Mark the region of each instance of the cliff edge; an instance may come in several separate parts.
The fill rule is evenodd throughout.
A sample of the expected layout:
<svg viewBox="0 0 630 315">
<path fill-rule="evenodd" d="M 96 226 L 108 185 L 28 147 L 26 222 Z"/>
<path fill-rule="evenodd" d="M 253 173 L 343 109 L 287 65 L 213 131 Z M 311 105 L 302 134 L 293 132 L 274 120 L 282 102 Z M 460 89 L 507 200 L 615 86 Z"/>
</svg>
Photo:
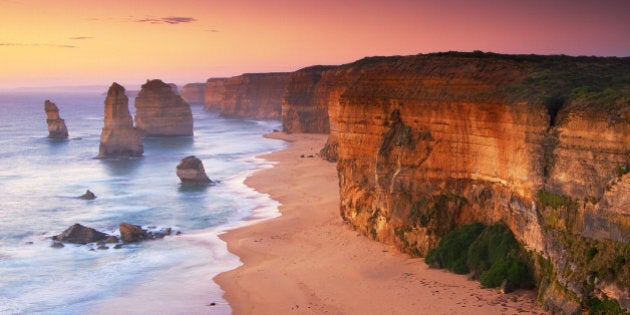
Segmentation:
<svg viewBox="0 0 630 315">
<path fill-rule="evenodd" d="M 366 58 L 350 64 L 330 68 L 314 67 L 301 70 L 292 75 L 283 108 L 283 126 L 286 131 L 305 132 L 326 132 L 324 107 L 328 113 L 330 138 L 322 153 L 328 160 L 336 160 L 340 181 L 341 215 L 348 224 L 377 240 L 393 244 L 408 254 L 425 256 L 448 231 L 469 223 L 505 223 L 529 252 L 531 266 L 537 275 L 540 301 L 554 310 L 570 313 L 578 312 L 594 301 L 616 300 L 623 308 L 630 308 L 630 174 L 630 58 L 609 58 L 461 53 L 450 52 L 426 55 Z"/>
</svg>

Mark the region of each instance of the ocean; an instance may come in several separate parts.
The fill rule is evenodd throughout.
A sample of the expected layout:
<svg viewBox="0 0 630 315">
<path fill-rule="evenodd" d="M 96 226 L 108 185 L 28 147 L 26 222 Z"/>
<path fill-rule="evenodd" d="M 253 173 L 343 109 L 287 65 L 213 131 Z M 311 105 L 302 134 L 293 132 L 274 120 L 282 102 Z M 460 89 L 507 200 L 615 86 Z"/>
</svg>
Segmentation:
<svg viewBox="0 0 630 315">
<path fill-rule="evenodd" d="M 228 229 L 250 223 L 250 216 L 266 218 L 278 216 L 278 202 L 244 185 L 244 179 L 255 171 L 273 166 L 270 162 L 255 157 L 261 154 L 282 149 L 287 145 L 282 141 L 263 138 L 263 134 L 282 127 L 280 122 L 222 118 L 216 113 L 204 111 L 201 105 L 191 105 L 194 121 L 194 137 L 143 138 L 144 154 L 142 158 L 117 160 L 97 159 L 103 116 L 106 87 L 102 92 L 4 92 L 0 93 L 0 314 L 103 314 L 118 311 L 127 314 L 155 313 L 166 314 L 230 314 L 230 307 L 221 297 L 223 293 L 211 279 L 218 273 L 235 268 L 240 264 L 238 257 L 230 254 L 218 235 Z M 96 246 L 66 244 L 65 248 L 52 248 L 50 236 L 59 234 L 75 222 L 115 235 L 120 221 L 148 227 L 171 227 L 182 234 L 125 246 L 119 249 L 95 250 Z M 203 188 L 183 188 L 175 172 L 180 159 L 193 154 L 202 160 L 207 174 L 217 185 Z M 55 103 L 70 132 L 67 140 L 49 140 L 43 103 L 48 99 Z M 77 199 L 88 189 L 98 197 L 94 200 Z M 134 114 L 133 98 L 129 99 L 129 108 Z"/>
</svg>

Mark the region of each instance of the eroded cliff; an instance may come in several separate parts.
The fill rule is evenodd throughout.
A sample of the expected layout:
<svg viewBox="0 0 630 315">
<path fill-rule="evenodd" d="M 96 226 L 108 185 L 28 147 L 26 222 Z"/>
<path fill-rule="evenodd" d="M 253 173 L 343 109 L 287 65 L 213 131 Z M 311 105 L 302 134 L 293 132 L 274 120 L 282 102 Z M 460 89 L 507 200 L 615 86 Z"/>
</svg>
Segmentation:
<svg viewBox="0 0 630 315">
<path fill-rule="evenodd" d="M 44 101 L 44 108 L 46 115 L 47 119 L 46 119 L 48 127 L 49 133 L 48 137 L 56 139 L 66 139 L 68 136 L 68 131 L 64 120 L 60 117 L 58 108 L 55 103 L 48 100 Z"/>
<path fill-rule="evenodd" d="M 113 157 L 137 157 L 143 155 L 143 146 L 137 131 L 133 126 L 133 121 L 128 108 L 128 97 L 126 96 L 124 87 L 114 82 L 108 90 L 104 105 L 104 127 L 101 132 L 98 158 Z"/>
<path fill-rule="evenodd" d="M 220 111 L 224 95 L 225 95 L 225 84 L 228 78 L 211 78 L 206 81 L 204 92 L 204 109 L 211 111 Z"/>
<path fill-rule="evenodd" d="M 505 223 L 531 254 L 531 262 L 538 276 L 541 303 L 568 313 L 577 311 L 592 299 L 614 298 L 624 307 L 630 307 L 630 206 L 628 197 L 630 161 L 630 119 L 629 90 L 630 58 L 584 58 L 446 53 L 403 57 L 367 58 L 354 63 L 318 72 L 314 67 L 293 76 L 290 87 L 308 91 L 297 97 L 289 90 L 284 104 L 298 104 L 293 113 L 286 109 L 285 129 L 289 131 L 307 131 L 302 121 L 315 111 L 327 104 L 330 123 L 330 139 L 323 153 L 327 158 L 338 161 L 342 218 L 353 227 L 378 240 L 396 245 L 402 251 L 423 256 L 450 230 L 468 223 Z M 360 73 L 341 86 L 338 96 L 330 97 L 332 93 L 320 92 L 329 100 L 315 100 L 318 89 L 331 89 L 323 79 L 328 75 L 344 76 L 349 73 Z M 586 251 L 598 253 L 586 261 Z M 300 108 L 299 104 L 308 104 L 309 109 Z M 300 121 L 301 112 L 307 117 Z"/>
<path fill-rule="evenodd" d="M 182 88 L 181 92 L 181 96 L 184 101 L 190 104 L 204 104 L 205 87 L 206 83 L 188 83 L 190 84 L 185 84 Z"/>
<path fill-rule="evenodd" d="M 224 86 L 225 90 L 221 102 L 221 115 L 225 117 L 230 117 L 264 119 L 281 119 L 282 103 L 282 98 L 286 91 L 290 73 L 254 73 L 252 74 L 245 74 L 227 79 Z"/>
<path fill-rule="evenodd" d="M 176 92 L 177 88 L 165 83 L 160 80 L 150 80 L 145 83 L 135 99 L 135 121 L 136 127 L 142 136 L 189 136 L 193 135 L 193 125 L 192 112 L 189 104 L 184 101 Z"/>
</svg>

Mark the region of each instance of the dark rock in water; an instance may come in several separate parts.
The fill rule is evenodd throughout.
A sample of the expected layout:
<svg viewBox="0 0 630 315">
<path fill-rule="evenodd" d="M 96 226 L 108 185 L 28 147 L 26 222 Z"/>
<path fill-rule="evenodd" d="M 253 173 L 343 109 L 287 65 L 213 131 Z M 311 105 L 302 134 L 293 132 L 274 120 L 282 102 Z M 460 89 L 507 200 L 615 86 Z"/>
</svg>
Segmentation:
<svg viewBox="0 0 630 315">
<path fill-rule="evenodd" d="M 79 199 L 86 200 L 92 200 L 96 199 L 96 195 L 92 192 L 89 190 L 87 190 L 83 195 L 79 197 Z"/>
<path fill-rule="evenodd" d="M 123 244 L 116 244 L 114 247 L 114 249 L 119 249 L 123 247 Z"/>
<path fill-rule="evenodd" d="M 206 174 L 202 161 L 194 156 L 188 156 L 180 161 L 176 168 L 176 173 L 179 178 L 184 185 L 190 185 L 197 186 L 208 185 L 212 183 Z"/>
<path fill-rule="evenodd" d="M 516 288 L 514 284 L 509 281 L 510 280 L 504 279 L 500 286 L 500 292 L 503 294 L 505 294 L 513 292 Z"/>
<path fill-rule="evenodd" d="M 101 245 L 96 248 L 99 250 L 108 250 L 109 248 L 110 247 L 103 245 Z"/>
<path fill-rule="evenodd" d="M 119 228 L 121 235 L 121 240 L 125 243 L 129 243 L 138 242 L 149 238 L 147 231 L 142 229 L 141 226 L 129 224 L 129 223 L 122 222 L 119 224 Z"/>
<path fill-rule="evenodd" d="M 73 243 L 78 244 L 84 244 L 101 241 L 106 239 L 109 235 L 103 233 L 91 228 L 83 226 L 77 223 L 67 229 L 61 234 L 52 237 L 54 241 L 63 242 Z"/>
<path fill-rule="evenodd" d="M 54 240 L 50 247 L 53 248 L 63 248 L 64 246 L 61 242 L 55 241 Z"/>
</svg>

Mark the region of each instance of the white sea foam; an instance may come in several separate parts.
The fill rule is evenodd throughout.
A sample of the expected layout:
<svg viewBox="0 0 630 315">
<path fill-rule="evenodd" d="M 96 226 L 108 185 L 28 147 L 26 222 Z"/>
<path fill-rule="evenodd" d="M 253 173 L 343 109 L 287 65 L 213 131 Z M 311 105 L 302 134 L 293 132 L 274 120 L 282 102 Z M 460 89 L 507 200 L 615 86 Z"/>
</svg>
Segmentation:
<svg viewBox="0 0 630 315">
<path fill-rule="evenodd" d="M 0 190 L 0 231 L 0 313 L 32 313 L 61 314 L 110 313 L 117 310 L 124 313 L 202 313 L 211 310 L 213 314 L 230 313 L 230 307 L 221 299 L 222 291 L 211 279 L 218 273 L 234 268 L 240 264 L 238 257 L 229 254 L 225 244 L 217 237 L 222 231 L 279 215 L 277 202 L 243 184 L 244 179 L 254 171 L 273 165 L 254 156 L 282 148 L 285 144 L 280 141 L 261 138 L 263 134 L 280 127 L 278 122 L 223 119 L 194 106 L 195 134 L 193 138 L 150 139 L 145 142 L 144 158 L 132 160 L 96 160 L 102 123 L 94 117 L 102 117 L 104 96 L 99 95 L 0 95 Z M 51 248 L 51 236 L 58 234 L 74 223 L 79 223 L 116 235 L 119 222 L 127 222 L 145 227 L 153 225 L 157 228 L 174 227 L 183 233 L 160 240 L 125 246 L 121 249 L 94 250 L 96 245 L 67 245 L 60 249 Z M 193 154 L 202 159 L 209 177 L 220 182 L 214 186 L 196 190 L 182 189 L 175 174 L 175 167 L 180 159 Z M 48 141 L 43 102 L 47 98 L 56 103 L 69 129 L 70 137 L 80 136 L 81 140 L 58 142 Z M 98 199 L 88 201 L 77 199 L 87 189 L 93 191 Z"/>
</svg>

